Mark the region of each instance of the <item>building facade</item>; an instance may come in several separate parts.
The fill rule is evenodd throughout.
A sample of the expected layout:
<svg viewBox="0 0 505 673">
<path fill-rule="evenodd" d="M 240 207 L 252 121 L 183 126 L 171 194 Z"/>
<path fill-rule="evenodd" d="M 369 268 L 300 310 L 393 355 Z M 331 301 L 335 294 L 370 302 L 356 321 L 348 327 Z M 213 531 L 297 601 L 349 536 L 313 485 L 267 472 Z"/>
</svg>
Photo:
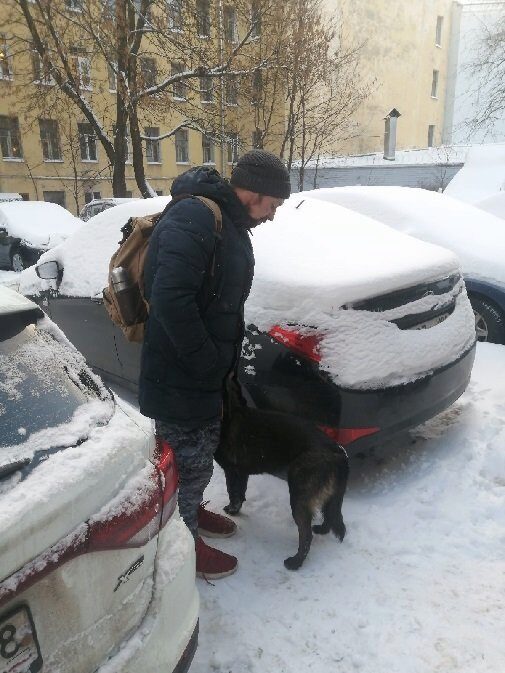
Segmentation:
<svg viewBox="0 0 505 673">
<path fill-rule="evenodd" d="M 20 193 L 24 199 L 57 202 L 76 214 L 91 199 L 110 197 L 113 193 L 111 163 L 92 125 L 80 109 L 60 91 L 33 43 L 33 37 L 22 18 L 14 0 L 4 0 L 0 5 L 0 193 Z M 255 129 L 250 97 L 251 87 L 243 85 L 248 76 L 223 78 L 199 77 L 176 83 L 161 95 L 149 97 L 147 105 L 138 108 L 143 137 L 144 166 L 150 187 L 159 194 L 168 194 L 173 179 L 193 165 L 209 164 L 228 176 L 239 152 L 250 149 L 255 142 Z M 185 11 L 189 5 L 181 0 L 167 0 L 164 21 L 166 41 L 161 31 L 147 34 L 138 57 L 138 74 L 144 88 L 173 74 L 213 59 L 232 50 L 247 29 L 232 6 L 223 6 L 221 0 L 192 0 L 191 13 Z M 102 57 L 97 39 L 90 48 L 88 26 L 96 24 L 96 32 L 101 30 L 107 8 L 114 8 L 114 0 L 52 0 L 55 23 L 65 40 L 65 51 L 81 96 L 99 120 L 100 127 L 109 139 L 114 139 L 117 99 L 118 74 L 110 57 Z M 133 169 L 131 139 L 126 136 L 126 196 L 140 196 Z M 258 19 L 253 36 L 257 50 L 261 48 L 261 24 Z M 283 111 L 281 100 L 275 113 L 282 123 Z M 213 119 L 209 126 L 215 131 L 206 131 L 205 119 Z M 254 2 L 249 2 L 252 22 L 254 18 Z M 181 53 L 186 53 L 189 62 L 182 63 Z M 104 55 L 106 51 L 107 30 L 104 30 Z M 36 14 L 36 5 L 28 0 L 28 5 Z M 113 15 L 108 33 L 115 28 Z M 150 19 L 155 26 L 156 15 Z"/>
</svg>

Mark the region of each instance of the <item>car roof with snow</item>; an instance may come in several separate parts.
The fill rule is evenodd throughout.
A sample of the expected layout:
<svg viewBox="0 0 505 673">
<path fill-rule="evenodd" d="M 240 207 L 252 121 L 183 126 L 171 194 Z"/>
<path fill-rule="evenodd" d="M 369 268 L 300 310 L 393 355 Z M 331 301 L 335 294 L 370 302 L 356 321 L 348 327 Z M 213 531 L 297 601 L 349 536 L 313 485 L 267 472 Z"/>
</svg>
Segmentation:
<svg viewBox="0 0 505 673">
<path fill-rule="evenodd" d="M 321 302 L 324 294 L 330 307 L 336 308 L 344 303 L 449 275 L 459 270 L 457 258 L 449 251 L 400 233 L 372 219 L 346 209 L 295 194 L 278 210 L 274 220 L 254 229 L 252 238 L 256 260 L 255 283 L 263 285 L 266 297 L 289 304 L 302 294 Z M 117 248 L 121 228 L 130 217 L 160 212 L 169 201 L 169 197 L 158 197 L 117 206 L 94 216 L 65 243 L 43 255 L 38 262 L 57 260 L 65 271 L 59 290 L 65 296 L 98 296 L 106 284 L 110 258 Z M 43 287 L 32 268 L 19 275 L 20 289 L 24 294 L 35 294 Z"/>
<path fill-rule="evenodd" d="M 460 258 L 463 272 L 474 277 L 492 281 L 505 282 L 505 227 L 502 220 L 471 205 L 443 194 L 418 188 L 400 187 L 354 186 L 350 187 L 324 188 L 305 193 L 312 197 L 343 206 L 359 213 L 372 217 L 402 232 L 451 249 Z"/>
<path fill-rule="evenodd" d="M 31 311 L 38 308 L 37 305 L 26 297 L 6 286 L 0 284 L 0 315 L 5 315 L 22 311 Z"/>
<path fill-rule="evenodd" d="M 81 220 L 62 207 L 56 204 L 42 201 L 16 202 L 0 203 L 0 226 L 6 228 L 9 234 L 27 241 L 34 247 L 46 245 L 51 240 L 52 245 L 57 245 L 79 229 L 84 224 Z"/>
</svg>

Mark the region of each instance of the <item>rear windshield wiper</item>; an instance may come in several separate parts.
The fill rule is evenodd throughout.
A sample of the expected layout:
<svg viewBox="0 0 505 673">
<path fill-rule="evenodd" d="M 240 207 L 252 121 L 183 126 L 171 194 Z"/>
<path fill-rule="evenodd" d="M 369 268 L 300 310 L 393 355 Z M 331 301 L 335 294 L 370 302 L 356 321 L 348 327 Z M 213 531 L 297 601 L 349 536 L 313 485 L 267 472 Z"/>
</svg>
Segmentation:
<svg viewBox="0 0 505 673">
<path fill-rule="evenodd" d="M 30 458 L 26 458 L 21 460 L 10 463 L 6 465 L 0 466 L 0 479 L 6 478 L 22 468 L 27 466 L 30 462 Z"/>
</svg>

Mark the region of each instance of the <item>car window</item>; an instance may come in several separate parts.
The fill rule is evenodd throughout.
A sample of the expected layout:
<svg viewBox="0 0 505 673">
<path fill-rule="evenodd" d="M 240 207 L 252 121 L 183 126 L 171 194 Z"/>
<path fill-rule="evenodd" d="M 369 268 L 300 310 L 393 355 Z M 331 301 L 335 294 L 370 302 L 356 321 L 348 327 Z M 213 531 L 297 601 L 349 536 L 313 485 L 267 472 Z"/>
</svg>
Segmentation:
<svg viewBox="0 0 505 673">
<path fill-rule="evenodd" d="M 0 329 L 0 425 L 2 429 L 0 436 L 0 448 L 25 443 L 32 433 L 61 425 L 70 420 L 78 408 L 93 399 L 108 397 L 108 392 L 87 367 L 81 354 L 65 343 L 56 339 L 50 332 L 34 324 L 19 325 L 19 316 L 2 316 L 2 325 Z"/>
</svg>

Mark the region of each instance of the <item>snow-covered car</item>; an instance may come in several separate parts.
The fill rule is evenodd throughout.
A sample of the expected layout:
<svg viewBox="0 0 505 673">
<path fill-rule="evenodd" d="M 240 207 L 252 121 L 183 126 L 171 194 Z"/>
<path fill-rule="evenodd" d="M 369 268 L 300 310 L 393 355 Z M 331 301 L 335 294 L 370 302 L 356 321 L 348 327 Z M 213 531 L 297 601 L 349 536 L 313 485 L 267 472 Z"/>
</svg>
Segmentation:
<svg viewBox="0 0 505 673">
<path fill-rule="evenodd" d="M 4 673 L 31 673 L 39 671 L 73 673 L 150 673 L 187 671 L 196 646 L 199 602 L 195 584 L 194 540 L 177 513 L 178 476 L 171 448 L 164 442 L 155 443 L 150 424 L 135 409 L 111 393 L 54 323 L 30 300 L 5 287 L 0 287 L 0 672 Z"/>
<path fill-rule="evenodd" d="M 135 200 L 131 198 L 118 198 L 110 197 L 112 198 L 95 199 L 86 204 L 80 211 L 79 216 L 81 220 L 86 221 L 92 217 L 112 207 Z"/>
<path fill-rule="evenodd" d="M 475 203 L 477 207 L 505 221 L 505 186 L 504 190 L 489 196 Z"/>
<path fill-rule="evenodd" d="M 82 225 L 81 221 L 59 205 L 41 201 L 23 202 L 14 202 L 0 203 L 0 268 L 11 269 L 18 272 L 35 263 L 42 253 L 58 245 L 76 231 Z"/>
<path fill-rule="evenodd" d="M 278 210 L 274 220 L 254 229 L 253 242 L 256 261 L 255 280 L 246 306 L 246 332 L 240 376 L 250 402 L 262 408 L 279 410 L 312 420 L 343 444 L 363 447 L 378 442 L 401 429 L 421 422 L 447 407 L 464 391 L 469 379 L 474 356 L 475 332 L 473 315 L 454 253 L 421 241 L 347 209 L 295 194 Z M 128 343 L 108 318 L 101 301 L 110 257 L 117 247 L 121 228 L 131 216 L 162 211 L 167 202 L 167 196 L 118 206 L 96 216 L 69 241 L 42 257 L 37 266 L 39 273 L 54 280 L 41 280 L 32 267 L 19 276 L 20 291 L 47 303 L 47 310 L 94 366 L 108 378 L 131 387 L 137 386 L 140 348 L 137 344 Z"/>
<path fill-rule="evenodd" d="M 449 196 L 470 204 L 476 204 L 489 196 L 491 196 L 497 192 L 505 190 L 505 143 L 489 143 L 470 146 L 463 166 L 452 179 L 446 187 L 444 193 Z"/>
<path fill-rule="evenodd" d="M 446 195 L 422 189 L 405 187 L 357 187 L 325 188 L 303 193 L 313 198 L 342 206 L 361 214 L 372 217 L 399 231 L 445 247 L 453 251 L 460 260 L 469 298 L 474 310 L 478 340 L 505 344 L 505 227 L 502 220 L 476 207 Z"/>
</svg>

